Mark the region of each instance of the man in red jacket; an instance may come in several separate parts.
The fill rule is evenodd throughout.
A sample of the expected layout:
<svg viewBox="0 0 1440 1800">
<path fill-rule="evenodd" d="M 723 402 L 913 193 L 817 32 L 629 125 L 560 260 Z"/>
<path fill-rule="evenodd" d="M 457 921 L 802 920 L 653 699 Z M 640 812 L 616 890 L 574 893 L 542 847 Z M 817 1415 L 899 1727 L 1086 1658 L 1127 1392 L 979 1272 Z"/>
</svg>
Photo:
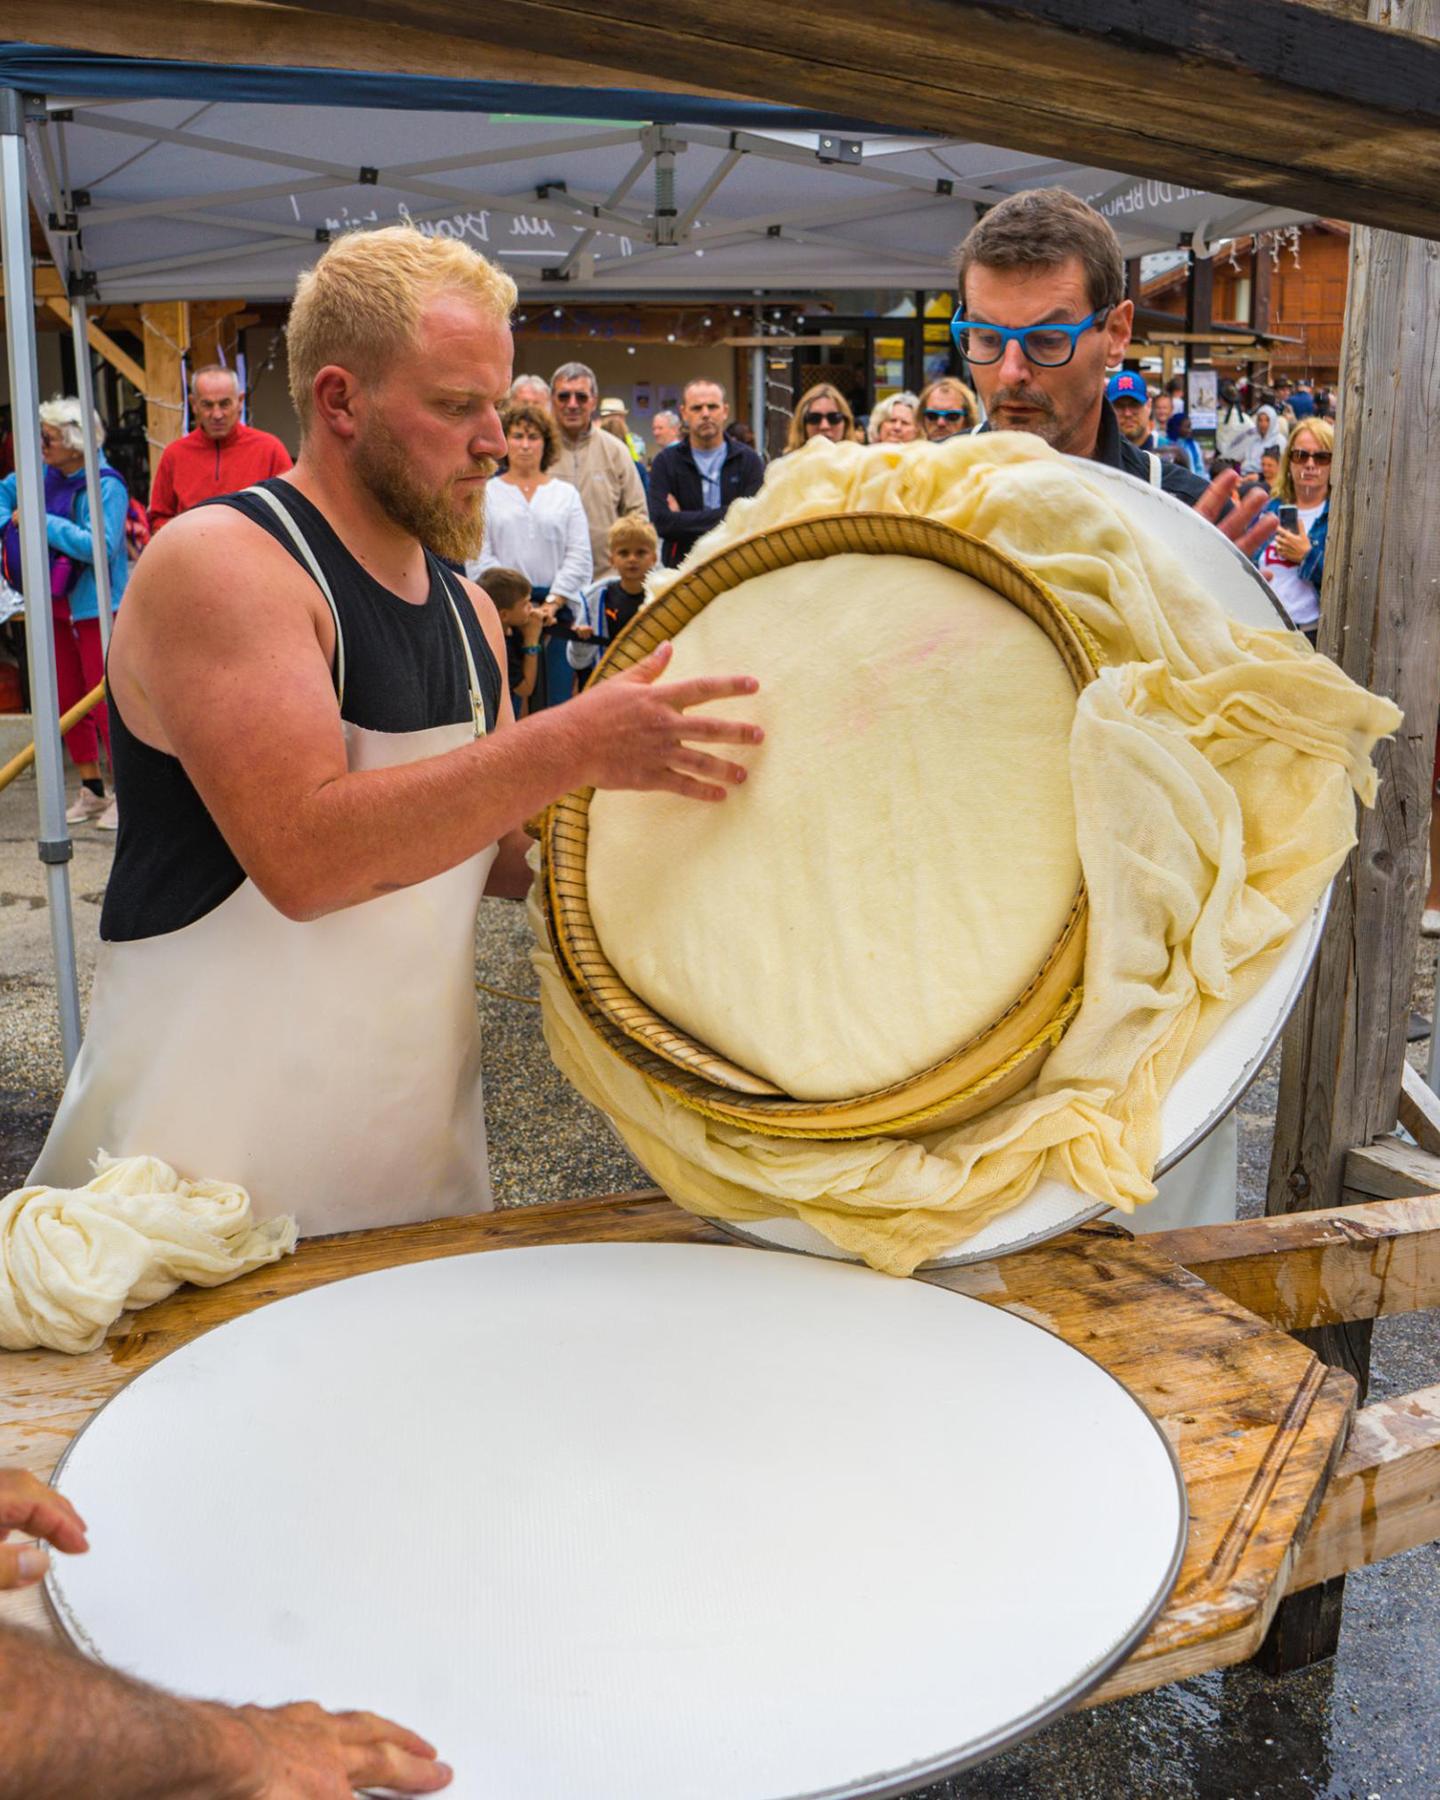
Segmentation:
<svg viewBox="0 0 1440 1800">
<path fill-rule="evenodd" d="M 293 461 L 282 442 L 273 435 L 241 423 L 238 381 L 234 371 L 217 364 L 194 371 L 190 385 L 191 411 L 198 424 L 188 434 L 165 446 L 152 484 L 150 511 L 152 531 L 157 531 L 173 517 L 219 495 L 230 494 L 290 469 Z"/>
</svg>

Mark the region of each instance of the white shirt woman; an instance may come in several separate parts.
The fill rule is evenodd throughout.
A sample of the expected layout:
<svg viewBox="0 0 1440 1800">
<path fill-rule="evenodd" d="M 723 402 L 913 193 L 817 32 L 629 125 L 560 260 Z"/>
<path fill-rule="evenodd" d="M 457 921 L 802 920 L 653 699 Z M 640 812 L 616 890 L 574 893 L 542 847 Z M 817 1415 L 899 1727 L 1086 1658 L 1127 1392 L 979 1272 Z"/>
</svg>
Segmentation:
<svg viewBox="0 0 1440 1800">
<path fill-rule="evenodd" d="M 573 485 L 549 474 L 544 465 L 551 460 L 547 436 L 536 423 L 521 417 L 511 419 L 507 428 L 508 472 L 487 484 L 484 540 L 479 557 L 467 564 L 467 574 L 481 580 L 485 569 L 499 565 L 520 570 L 538 592 L 548 592 L 551 601 L 578 601 L 591 578 L 592 555 L 587 520 L 579 493 Z"/>
</svg>

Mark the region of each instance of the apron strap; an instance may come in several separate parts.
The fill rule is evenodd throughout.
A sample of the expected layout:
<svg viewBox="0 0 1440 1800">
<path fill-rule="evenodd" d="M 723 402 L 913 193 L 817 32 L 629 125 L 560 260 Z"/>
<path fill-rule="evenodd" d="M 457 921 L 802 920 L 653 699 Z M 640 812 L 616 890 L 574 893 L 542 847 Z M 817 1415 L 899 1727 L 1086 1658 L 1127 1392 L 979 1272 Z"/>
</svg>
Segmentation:
<svg viewBox="0 0 1440 1800">
<path fill-rule="evenodd" d="M 1156 453 L 1147 451 L 1146 454 L 1149 466 L 1148 475 L 1148 481 L 1150 486 L 1157 488 L 1162 487 L 1162 461 Z"/>
<path fill-rule="evenodd" d="M 273 490 L 257 485 L 244 490 L 246 495 L 257 498 L 266 504 L 284 528 L 325 599 L 332 615 L 336 636 L 336 660 L 335 683 L 338 703 L 343 706 L 345 679 L 345 658 L 344 641 L 339 612 L 328 582 L 309 544 L 290 511 Z"/>
<path fill-rule="evenodd" d="M 478 673 L 468 634 L 452 590 L 453 574 L 445 565 L 436 562 L 441 571 L 447 599 L 459 634 L 467 669 L 475 737 L 485 736 L 487 729 Z M 464 604 L 469 605 L 468 597 L 461 588 L 460 599 Z"/>
</svg>

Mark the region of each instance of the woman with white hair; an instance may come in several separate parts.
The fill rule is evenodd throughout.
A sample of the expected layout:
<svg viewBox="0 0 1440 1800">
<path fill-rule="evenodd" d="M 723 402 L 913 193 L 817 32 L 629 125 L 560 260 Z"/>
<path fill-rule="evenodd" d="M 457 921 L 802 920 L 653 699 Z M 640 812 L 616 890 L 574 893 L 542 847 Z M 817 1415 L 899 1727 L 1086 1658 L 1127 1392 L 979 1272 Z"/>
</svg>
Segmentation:
<svg viewBox="0 0 1440 1800">
<path fill-rule="evenodd" d="M 918 397 L 908 392 L 897 392 L 879 401 L 871 411 L 867 427 L 868 440 L 872 443 L 883 442 L 901 443 L 915 441 L 920 435 Z"/>
<path fill-rule="evenodd" d="M 97 550 L 84 471 L 82 413 L 78 398 L 58 396 L 39 407 L 45 479 L 47 541 L 50 553 L 49 586 L 52 609 L 59 708 L 62 714 L 100 683 L 105 670 L 95 569 Z M 82 780 L 80 791 L 67 813 L 69 823 L 93 822 L 103 829 L 116 829 L 119 820 L 113 801 L 108 803 L 99 758 L 101 742 L 110 760 L 109 714 L 103 700 L 65 737 L 66 746 Z M 120 603 L 128 577 L 125 526 L 130 499 L 122 478 L 101 454 L 102 546 L 108 562 L 112 608 Z M 9 522 L 2 536 L 5 573 L 13 586 L 21 586 L 16 480 L 13 474 L 0 479 L 0 506 Z M 97 446 L 104 436 L 99 415 L 94 419 Z"/>
</svg>

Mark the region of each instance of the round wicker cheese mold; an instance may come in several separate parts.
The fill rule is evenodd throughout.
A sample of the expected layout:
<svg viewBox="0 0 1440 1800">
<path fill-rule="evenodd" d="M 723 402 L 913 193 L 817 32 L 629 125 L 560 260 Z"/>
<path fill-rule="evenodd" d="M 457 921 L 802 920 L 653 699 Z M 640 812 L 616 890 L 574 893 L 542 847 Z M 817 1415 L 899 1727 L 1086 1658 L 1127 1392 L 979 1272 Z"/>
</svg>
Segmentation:
<svg viewBox="0 0 1440 1800">
<path fill-rule="evenodd" d="M 778 1138 L 838 1139 L 927 1133 L 962 1122 L 996 1105 L 1031 1081 L 1079 1006 L 1087 910 L 1083 881 L 1078 883 L 1060 933 L 1012 1004 L 934 1063 L 882 1089 L 828 1100 L 797 1097 L 698 1040 L 659 1013 L 621 979 L 597 932 L 589 903 L 587 873 L 592 789 L 565 796 L 546 811 L 542 833 L 544 906 L 559 968 L 581 1011 L 609 1049 L 682 1104 L 714 1120 Z M 800 563 L 853 555 L 919 558 L 971 577 L 1024 614 L 1047 637 L 1077 693 L 1094 679 L 1101 657 L 1087 629 L 1030 571 L 979 539 L 925 518 L 857 513 L 821 517 L 759 534 L 695 566 L 616 638 L 597 675 L 602 680 L 622 673 L 680 632 L 717 598 L 760 576 Z"/>
</svg>

